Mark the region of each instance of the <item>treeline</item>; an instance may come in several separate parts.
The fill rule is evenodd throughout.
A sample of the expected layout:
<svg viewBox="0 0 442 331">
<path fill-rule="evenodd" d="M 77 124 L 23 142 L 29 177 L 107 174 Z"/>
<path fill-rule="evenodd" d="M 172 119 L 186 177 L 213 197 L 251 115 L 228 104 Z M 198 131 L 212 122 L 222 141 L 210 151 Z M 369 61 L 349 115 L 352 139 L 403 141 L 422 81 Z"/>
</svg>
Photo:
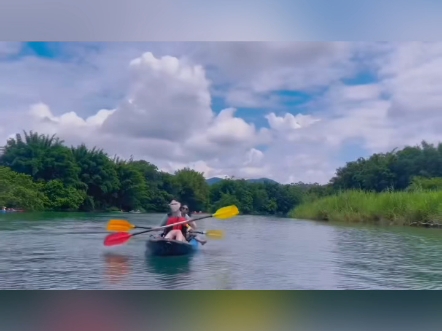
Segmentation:
<svg viewBox="0 0 442 331">
<path fill-rule="evenodd" d="M 286 215 L 292 207 L 302 202 L 307 191 L 312 187 L 312 195 L 319 185 L 283 185 L 272 183 L 250 183 L 244 180 L 225 179 L 209 187 L 202 173 L 186 168 L 171 174 L 159 170 L 155 165 L 143 160 L 122 160 L 116 157 L 111 157 L 101 149 L 89 148 L 83 144 L 75 147 L 68 147 L 56 136 L 43 135 L 33 132 L 24 132 L 23 136 L 18 133 L 15 138 L 9 139 L 1 151 L 0 160 L 0 205 L 10 208 L 22 208 L 26 210 L 73 210 L 84 211 L 139 210 L 149 212 L 167 212 L 167 205 L 173 198 L 189 205 L 191 211 L 212 211 L 225 205 L 236 204 L 243 214 L 277 214 Z"/>
<path fill-rule="evenodd" d="M 147 161 L 130 159 L 124 160 L 110 156 L 103 150 L 82 145 L 68 147 L 56 136 L 43 135 L 31 131 L 10 138 L 0 152 L 0 207 L 21 208 L 28 210 L 73 210 L 84 211 L 139 210 L 149 212 L 165 212 L 170 201 L 174 199 L 187 203 L 192 211 L 213 211 L 222 206 L 236 204 L 243 214 L 262 214 L 285 215 L 294 207 L 347 190 L 359 190 L 371 192 L 442 189 L 442 143 L 436 146 L 423 142 L 418 146 L 410 147 L 381 154 L 375 154 L 368 158 L 361 158 L 338 169 L 335 176 L 326 185 L 299 183 L 285 185 L 269 182 L 256 183 L 244 180 L 226 179 L 209 186 L 203 174 L 187 168 L 182 169 L 172 174 L 161 171 L 153 164 Z"/>
<path fill-rule="evenodd" d="M 385 222 L 389 224 L 399 224 L 432 227 L 442 227 L 442 144 L 435 145 L 429 144 L 424 141 L 418 146 L 405 147 L 404 149 L 381 154 L 375 154 L 368 158 L 361 158 L 338 169 L 335 176 L 328 184 L 321 187 L 323 198 L 307 201 L 293 209 L 290 213 L 291 217 L 308 219 L 355 222 Z"/>
<path fill-rule="evenodd" d="M 360 158 L 355 161 L 347 162 L 345 166 L 338 168 L 334 177 L 325 185 L 314 185 L 310 187 L 308 196 L 316 198 L 334 195 L 340 192 L 350 190 L 357 190 L 378 193 L 382 192 L 420 190 L 437 190 L 442 189 L 442 143 L 435 145 L 423 141 L 420 145 L 414 146 L 408 146 L 400 150 L 396 149 L 390 152 L 384 153 L 376 153 L 367 158 Z"/>
<path fill-rule="evenodd" d="M 389 190 L 400 191 L 406 190 L 420 185 L 424 188 L 436 188 L 442 177 L 442 143 L 435 145 L 423 141 L 419 146 L 408 146 L 401 150 L 396 150 L 386 153 L 374 154 L 368 158 L 360 158 L 354 162 L 349 162 L 343 167 L 337 169 L 336 174 L 327 186 L 328 192 L 343 190 L 355 189 L 367 191 L 380 192 Z"/>
</svg>

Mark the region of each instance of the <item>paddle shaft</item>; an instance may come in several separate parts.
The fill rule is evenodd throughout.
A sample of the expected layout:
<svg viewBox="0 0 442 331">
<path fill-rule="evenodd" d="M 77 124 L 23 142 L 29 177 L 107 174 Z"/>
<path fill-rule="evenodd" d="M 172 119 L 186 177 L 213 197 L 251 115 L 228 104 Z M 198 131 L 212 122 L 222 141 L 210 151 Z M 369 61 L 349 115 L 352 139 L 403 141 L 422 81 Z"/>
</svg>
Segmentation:
<svg viewBox="0 0 442 331">
<path fill-rule="evenodd" d="M 194 234 L 203 234 L 203 235 L 207 233 L 204 231 L 198 231 L 190 230 L 189 233 Z"/>
<path fill-rule="evenodd" d="M 178 225 L 186 224 L 191 222 L 209 218 L 213 217 L 213 215 L 209 215 L 209 216 L 202 217 L 200 218 L 192 219 L 181 222 L 176 223 L 171 225 L 167 225 L 155 228 L 152 228 L 147 230 L 132 234 L 131 236 L 133 236 L 149 232 L 154 231 L 156 231 L 171 227 Z"/>
<path fill-rule="evenodd" d="M 152 228 L 153 227 L 148 227 L 138 226 L 134 226 L 134 229 L 142 229 L 151 230 Z"/>
</svg>

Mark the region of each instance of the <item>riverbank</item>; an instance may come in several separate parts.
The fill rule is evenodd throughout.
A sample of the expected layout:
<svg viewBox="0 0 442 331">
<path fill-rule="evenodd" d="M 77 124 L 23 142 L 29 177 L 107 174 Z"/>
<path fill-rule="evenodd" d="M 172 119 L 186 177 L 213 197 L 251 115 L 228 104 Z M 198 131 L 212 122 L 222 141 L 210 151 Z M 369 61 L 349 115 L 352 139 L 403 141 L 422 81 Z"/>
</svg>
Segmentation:
<svg viewBox="0 0 442 331">
<path fill-rule="evenodd" d="M 344 192 L 299 205 L 289 212 L 290 217 L 295 218 L 336 222 L 363 223 L 376 223 L 381 224 L 414 226 L 437 227 L 442 228 L 442 191 L 389 192 L 375 193 L 354 190 Z"/>
</svg>

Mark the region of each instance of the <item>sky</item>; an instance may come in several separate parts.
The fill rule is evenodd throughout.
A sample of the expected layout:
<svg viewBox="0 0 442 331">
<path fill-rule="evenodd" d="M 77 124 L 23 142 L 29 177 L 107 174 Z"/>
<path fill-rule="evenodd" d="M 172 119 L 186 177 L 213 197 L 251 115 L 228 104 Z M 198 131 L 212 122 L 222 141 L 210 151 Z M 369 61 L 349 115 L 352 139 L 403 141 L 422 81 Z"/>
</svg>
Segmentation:
<svg viewBox="0 0 442 331">
<path fill-rule="evenodd" d="M 70 145 L 85 144 L 102 148 L 110 154 L 125 158 L 144 159 L 169 172 L 188 167 L 204 173 L 206 177 L 271 178 L 281 183 L 304 182 L 327 183 L 337 169 L 347 162 L 376 153 L 418 144 L 423 140 L 434 143 L 442 141 L 442 56 L 442 42 L 256 42 L 32 43 L 1 42 L 0 47 L 0 138 L 2 143 L 24 130 L 57 135 Z"/>
</svg>

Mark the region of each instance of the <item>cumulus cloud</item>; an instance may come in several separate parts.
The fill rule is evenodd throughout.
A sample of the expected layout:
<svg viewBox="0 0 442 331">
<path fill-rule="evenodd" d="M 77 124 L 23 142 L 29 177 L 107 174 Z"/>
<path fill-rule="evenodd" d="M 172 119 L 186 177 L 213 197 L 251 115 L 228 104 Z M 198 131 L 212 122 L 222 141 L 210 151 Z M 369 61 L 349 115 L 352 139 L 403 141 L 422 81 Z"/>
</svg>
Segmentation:
<svg viewBox="0 0 442 331">
<path fill-rule="evenodd" d="M 238 43 L 212 44 L 101 45 L 98 49 L 71 45 L 65 61 L 28 57 L 0 62 L 0 135 L 5 138 L 24 129 L 59 135 L 69 143 L 76 144 L 83 142 L 103 148 L 110 153 L 126 157 L 145 158 L 168 172 L 187 166 L 202 171 L 208 176 L 269 177 L 284 183 L 307 181 L 325 183 L 332 177 L 336 168 L 358 157 L 418 143 L 423 139 L 433 142 L 441 140 L 442 117 L 439 113 L 442 85 L 442 43 L 356 43 Z M 308 93 L 311 99 L 299 106 L 288 103 L 276 94 L 282 91 Z M 371 82 L 350 83 L 345 79 L 368 71 L 375 79 Z M 225 91 L 216 98 L 224 98 L 227 108 L 214 110 L 214 91 Z M 241 107 L 257 108 L 245 114 Z"/>
<path fill-rule="evenodd" d="M 105 121 L 102 127 L 104 131 L 111 131 L 136 137 L 164 139 L 174 141 L 186 139 L 191 136 L 192 132 L 208 125 L 213 116 L 211 108 L 211 97 L 209 91 L 210 83 L 206 77 L 204 69 L 200 66 L 191 66 L 175 57 L 167 56 L 160 58 L 155 58 L 152 53 L 148 52 L 130 62 L 131 75 L 129 93 L 126 100 L 119 106 L 114 115 Z"/>
<path fill-rule="evenodd" d="M 231 106 L 258 107 L 274 106 L 277 101 L 274 96 L 268 97 L 267 93 L 281 90 L 312 91 L 322 88 L 351 74 L 354 68 L 350 59 L 354 51 L 354 45 L 347 43 L 304 42 L 299 43 L 287 42 L 250 42 L 248 43 L 235 43 L 211 44 L 196 51 L 195 56 L 204 63 L 213 66 L 212 73 L 219 81 L 232 84 L 227 92 L 227 101 Z"/>
<path fill-rule="evenodd" d="M 54 116 L 51 111 L 47 105 L 42 103 L 38 103 L 31 106 L 29 112 L 32 117 L 38 120 L 42 123 L 47 123 L 54 128 L 69 129 L 81 127 L 90 127 L 94 128 L 102 125 L 107 118 L 112 114 L 113 114 L 115 110 L 99 110 L 95 115 L 87 117 L 86 119 L 81 118 L 74 112 L 65 113 L 60 116 Z"/>
<path fill-rule="evenodd" d="M 193 164 L 207 173 L 214 172 L 210 164 L 229 163 L 236 163 L 235 158 L 241 157 L 255 145 L 269 140 L 268 130 L 264 129 L 257 130 L 253 124 L 235 116 L 236 109 L 228 108 L 216 115 L 211 108 L 210 82 L 207 78 L 203 66 L 189 64 L 186 60 L 169 56 L 157 57 L 148 52 L 129 62 L 130 80 L 124 100 L 113 110 L 102 109 L 95 114 L 84 119 L 75 112 L 68 112 L 55 116 L 46 104 L 40 103 L 32 105 L 28 112 L 32 119 L 29 128 L 39 131 L 58 134 L 67 141 L 78 143 L 83 140 L 102 147 L 111 152 L 127 157 L 132 154 L 138 157 L 144 157 L 158 163 L 161 168 L 172 170 L 187 164 Z"/>
</svg>

